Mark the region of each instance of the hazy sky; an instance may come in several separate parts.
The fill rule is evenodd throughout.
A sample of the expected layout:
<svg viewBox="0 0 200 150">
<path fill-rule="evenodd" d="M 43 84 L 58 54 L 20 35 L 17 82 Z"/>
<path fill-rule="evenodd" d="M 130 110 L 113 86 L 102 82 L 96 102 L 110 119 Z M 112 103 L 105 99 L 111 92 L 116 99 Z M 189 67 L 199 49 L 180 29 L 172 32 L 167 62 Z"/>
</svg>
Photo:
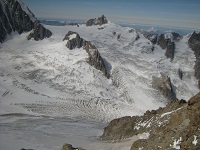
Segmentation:
<svg viewBox="0 0 200 150">
<path fill-rule="evenodd" d="M 55 18 L 78 19 L 88 19 L 97 17 L 103 14 L 111 21 L 119 23 L 146 24 L 168 26 L 183 27 L 200 29 L 200 0 L 22 0 L 31 10 L 35 14 L 37 18 Z"/>
</svg>

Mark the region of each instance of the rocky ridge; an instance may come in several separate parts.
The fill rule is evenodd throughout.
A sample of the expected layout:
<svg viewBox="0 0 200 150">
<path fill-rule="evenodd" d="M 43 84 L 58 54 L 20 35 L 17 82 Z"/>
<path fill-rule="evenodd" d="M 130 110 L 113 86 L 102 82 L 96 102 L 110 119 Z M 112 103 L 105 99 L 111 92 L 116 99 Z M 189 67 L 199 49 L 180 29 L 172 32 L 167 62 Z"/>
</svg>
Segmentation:
<svg viewBox="0 0 200 150">
<path fill-rule="evenodd" d="M 102 137 L 103 140 L 117 140 L 126 138 L 131 137 L 134 135 L 140 134 L 145 132 L 149 134 L 148 139 L 140 139 L 133 143 L 131 150 L 146 149 L 146 150 L 155 149 L 188 149 L 197 150 L 200 146 L 200 115 L 199 117 L 200 111 L 200 93 L 199 93 L 193 97 L 186 104 L 186 101 L 177 99 L 168 104 L 165 108 L 160 108 L 157 110 L 148 111 L 142 116 L 129 116 L 113 120 L 109 124 L 104 130 Z"/>
<path fill-rule="evenodd" d="M 41 40 L 47 37 L 47 38 L 51 36 L 51 32 L 40 24 L 35 17 L 35 15 L 30 11 L 28 7 L 24 5 L 21 1 L 17 0 L 9 0 L 5 1 L 1 0 L 0 3 L 0 41 L 1 43 L 6 39 L 7 35 L 12 33 L 13 32 L 18 32 L 18 34 L 22 34 L 24 32 L 28 32 L 34 29 L 34 34 L 31 33 L 30 37 L 29 35 L 29 40 L 32 36 L 35 40 Z"/>
<path fill-rule="evenodd" d="M 166 49 L 165 55 L 166 57 L 171 59 L 171 61 L 172 61 L 174 57 L 175 45 L 175 43 L 171 40 L 173 39 L 167 38 L 166 38 L 164 34 L 161 34 L 158 38 L 157 43 L 162 49 Z"/>
<path fill-rule="evenodd" d="M 85 49 L 89 56 L 87 61 L 90 65 L 95 67 L 96 69 L 101 71 L 108 79 L 109 77 L 109 72 L 107 68 L 104 60 L 101 56 L 97 48 L 89 41 L 87 41 L 80 37 L 80 36 L 77 32 L 69 31 L 65 36 L 63 40 L 67 40 L 67 42 L 66 46 L 71 50 L 76 48 L 80 48 L 83 47 Z"/>
<path fill-rule="evenodd" d="M 96 19 L 97 18 L 93 19 L 89 19 L 86 23 L 86 26 L 98 25 L 102 25 L 108 23 L 108 21 L 104 15 L 102 15 L 102 16 Z"/>
<path fill-rule="evenodd" d="M 195 73 L 195 77 L 196 77 L 198 81 L 198 85 L 200 89 L 200 33 L 193 32 L 188 41 L 188 44 L 190 47 L 194 52 L 196 59 L 195 65 L 194 67 Z"/>
</svg>

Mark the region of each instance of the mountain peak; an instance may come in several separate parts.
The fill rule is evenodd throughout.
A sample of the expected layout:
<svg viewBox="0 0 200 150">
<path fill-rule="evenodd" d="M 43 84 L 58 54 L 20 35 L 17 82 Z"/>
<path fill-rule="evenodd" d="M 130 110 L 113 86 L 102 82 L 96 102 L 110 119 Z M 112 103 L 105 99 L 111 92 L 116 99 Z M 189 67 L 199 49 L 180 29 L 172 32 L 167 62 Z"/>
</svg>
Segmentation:
<svg viewBox="0 0 200 150">
<path fill-rule="evenodd" d="M 107 24 L 108 22 L 108 21 L 104 15 L 101 15 L 103 16 L 96 18 L 98 19 L 94 18 L 96 19 L 90 19 L 86 22 L 86 26 L 99 25 Z"/>
</svg>

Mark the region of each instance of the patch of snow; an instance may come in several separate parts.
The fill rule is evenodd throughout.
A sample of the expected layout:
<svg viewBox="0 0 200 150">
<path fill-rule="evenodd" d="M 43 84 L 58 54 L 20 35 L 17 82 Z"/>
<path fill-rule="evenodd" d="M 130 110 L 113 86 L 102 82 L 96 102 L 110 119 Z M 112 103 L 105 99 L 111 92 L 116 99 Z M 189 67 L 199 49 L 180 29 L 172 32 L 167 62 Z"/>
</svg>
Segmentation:
<svg viewBox="0 0 200 150">
<path fill-rule="evenodd" d="M 194 141 L 192 143 L 195 145 L 198 143 L 197 138 L 198 137 L 194 135 Z"/>
<path fill-rule="evenodd" d="M 171 147 L 175 149 L 180 149 L 180 145 L 182 141 L 182 137 L 180 137 L 180 139 L 175 140 L 177 139 L 175 139 L 172 146 L 170 143 L 170 147 Z"/>
<path fill-rule="evenodd" d="M 145 133 L 140 134 L 138 138 L 139 139 L 148 139 L 150 135 L 148 132 L 143 132 Z"/>
<path fill-rule="evenodd" d="M 73 34 L 69 36 L 69 40 L 76 38 L 77 35 L 75 34 Z"/>
<path fill-rule="evenodd" d="M 182 108 L 178 108 L 178 109 L 168 112 L 162 114 L 161 117 L 161 118 L 167 115 L 169 115 L 181 109 Z"/>
</svg>

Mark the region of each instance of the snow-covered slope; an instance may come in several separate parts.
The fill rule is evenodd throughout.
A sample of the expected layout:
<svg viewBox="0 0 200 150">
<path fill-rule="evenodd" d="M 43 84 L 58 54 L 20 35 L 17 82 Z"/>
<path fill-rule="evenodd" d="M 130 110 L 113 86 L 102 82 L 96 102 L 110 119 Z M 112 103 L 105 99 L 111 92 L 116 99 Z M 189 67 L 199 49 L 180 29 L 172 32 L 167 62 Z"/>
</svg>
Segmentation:
<svg viewBox="0 0 200 150">
<path fill-rule="evenodd" d="M 152 44 L 139 33 L 136 31 L 129 33 L 129 28 L 124 28 L 111 23 L 104 26 L 104 30 L 98 30 L 98 26 L 87 27 L 83 24 L 79 28 L 71 26 L 57 27 L 48 26 L 53 32 L 53 36 L 49 39 L 39 42 L 32 41 L 26 42 L 26 34 L 14 36 L 12 39 L 1 45 L 1 95 L 6 95 L 1 98 L 1 106 L 6 105 L 10 107 L 22 108 L 31 112 L 46 115 L 78 116 L 107 121 L 116 117 L 127 115 L 140 115 L 149 109 L 155 109 L 166 104 L 167 100 L 156 90 L 152 88 L 152 76 L 159 76 L 163 73 L 170 77 L 174 86 L 178 99 L 187 99 L 198 92 L 193 69 L 195 58 L 192 51 L 187 47 L 187 36 L 177 43 L 175 55 L 173 62 L 165 58 L 163 50 L 156 45 L 152 53 Z M 111 77 L 108 81 L 99 71 L 95 69 L 86 62 L 87 54 L 83 49 L 70 50 L 65 47 L 66 42 L 62 40 L 65 34 L 70 30 L 78 32 L 80 36 L 96 45 L 102 56 L 107 62 L 111 70 Z M 180 67 L 184 72 L 183 80 L 179 79 L 177 72 Z M 0 113 L 6 113 L 8 107 L 2 107 Z M 137 35 L 141 38 L 136 40 Z M 45 107 L 41 110 L 39 107 Z M 112 32 L 116 32 L 115 36 Z M 119 39 L 116 38 L 120 35 Z"/>
<path fill-rule="evenodd" d="M 130 115 L 142 115 L 146 110 L 159 108 L 166 105 L 168 101 L 160 92 L 152 88 L 152 76 L 160 77 L 160 73 L 163 73 L 171 78 L 176 94 L 179 99 L 188 99 L 199 91 L 194 76 L 194 72 L 193 68 L 195 59 L 193 52 L 188 47 L 187 42 L 188 36 L 183 37 L 183 39 L 176 43 L 176 47 L 174 59 L 172 62 L 165 57 L 165 51 L 158 46 L 154 45 L 140 33 L 135 30 L 129 31 L 130 28 L 121 27 L 112 23 L 101 26 L 96 26 L 86 27 L 85 25 L 75 26 L 45 26 L 51 30 L 53 34 L 50 38 L 38 42 L 33 40 L 27 41 L 26 36 L 30 33 L 24 33 L 20 35 L 13 35 L 11 39 L 0 45 L 0 114 L 8 114 L 12 113 L 25 114 L 40 116 L 75 118 L 76 122 L 82 120 L 97 122 L 101 125 L 115 118 Z M 92 42 L 98 49 L 102 56 L 105 60 L 108 68 L 110 68 L 111 75 L 110 79 L 105 78 L 102 73 L 87 63 L 87 53 L 83 48 L 70 50 L 65 46 L 67 42 L 62 40 L 68 31 L 75 31 L 84 39 Z M 179 68 L 184 71 L 183 80 L 180 79 L 177 72 Z M 155 46 L 154 51 L 152 51 L 152 46 Z"/>
</svg>

